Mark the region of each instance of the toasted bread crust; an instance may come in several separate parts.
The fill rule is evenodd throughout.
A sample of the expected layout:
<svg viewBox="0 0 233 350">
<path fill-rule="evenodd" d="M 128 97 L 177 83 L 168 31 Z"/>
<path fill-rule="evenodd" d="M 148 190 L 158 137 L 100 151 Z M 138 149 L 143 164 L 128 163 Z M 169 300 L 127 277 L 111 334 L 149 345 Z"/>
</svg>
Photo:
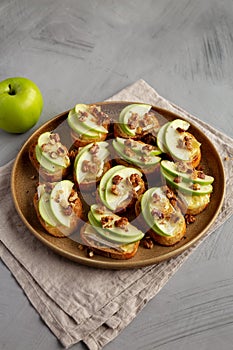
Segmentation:
<svg viewBox="0 0 233 350">
<path fill-rule="evenodd" d="M 56 182 L 61 180 L 69 175 L 71 166 L 64 168 L 57 172 L 51 173 L 41 166 L 36 157 L 35 148 L 36 150 L 36 143 L 32 144 L 31 143 L 29 150 L 29 158 L 33 166 L 37 171 L 40 176 L 41 177 L 47 182 Z"/>
<path fill-rule="evenodd" d="M 38 195 L 39 194 L 35 193 L 33 200 L 34 207 L 36 212 L 36 214 L 41 224 L 46 231 L 51 235 L 60 238 L 69 236 L 69 235 L 75 231 L 79 223 L 82 219 L 83 215 L 82 203 L 79 197 L 75 200 L 74 211 L 76 215 L 74 217 L 70 228 L 65 228 L 65 232 L 66 233 L 62 232 L 62 226 L 59 226 L 55 227 L 48 224 L 44 221 L 40 214 L 38 206 L 39 200 Z"/>
<path fill-rule="evenodd" d="M 87 235 L 85 235 L 85 227 L 90 223 L 86 223 L 81 227 L 80 234 L 82 240 L 84 244 L 97 254 L 105 257 L 120 260 L 124 260 L 132 258 L 137 252 L 139 245 L 140 241 L 135 242 L 133 245 L 133 249 L 129 251 L 119 251 L 113 248 L 96 246 L 92 241 L 88 239 Z"/>
</svg>

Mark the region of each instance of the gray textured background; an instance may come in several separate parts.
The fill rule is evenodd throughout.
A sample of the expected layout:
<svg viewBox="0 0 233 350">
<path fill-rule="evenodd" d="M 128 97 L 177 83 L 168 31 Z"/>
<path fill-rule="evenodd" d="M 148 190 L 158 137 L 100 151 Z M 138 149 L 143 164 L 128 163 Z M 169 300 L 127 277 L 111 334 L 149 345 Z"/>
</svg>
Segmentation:
<svg viewBox="0 0 233 350">
<path fill-rule="evenodd" d="M 93 102 L 103 100 L 140 78 L 144 79 L 162 95 L 233 137 L 233 2 L 229 0 L 178 0 L 112 1 L 102 0 L 0 0 L 0 80 L 13 76 L 25 76 L 35 81 L 41 89 L 44 97 L 44 109 L 40 120 L 34 128 L 22 135 L 8 135 L 0 130 L 0 166 L 14 158 L 24 141 L 38 126 L 58 113 L 71 108 L 78 102 Z M 106 346 L 106 350 L 124 349 L 135 350 L 197 350 L 228 350 L 233 348 L 233 237 L 232 233 L 233 217 L 203 243 L 178 272 L 118 338 Z M 6 267 L 0 262 L 0 350 L 57 350 L 63 349 L 32 307 Z M 77 344 L 73 350 L 86 349 L 82 344 Z"/>
</svg>

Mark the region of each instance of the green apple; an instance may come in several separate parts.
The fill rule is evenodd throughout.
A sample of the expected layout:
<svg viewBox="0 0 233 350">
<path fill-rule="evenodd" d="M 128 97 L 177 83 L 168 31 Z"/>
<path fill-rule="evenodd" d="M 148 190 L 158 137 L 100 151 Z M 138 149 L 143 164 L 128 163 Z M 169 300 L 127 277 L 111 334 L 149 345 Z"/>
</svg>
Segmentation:
<svg viewBox="0 0 233 350">
<path fill-rule="evenodd" d="M 23 133 L 27 131 L 34 126 L 39 119 L 42 111 L 43 105 L 43 98 L 41 93 L 38 87 L 35 83 L 28 79 L 23 77 L 16 77 L 14 78 L 9 78 L 1 82 L 0 83 L 0 128 L 7 132 L 12 133 Z"/>
</svg>

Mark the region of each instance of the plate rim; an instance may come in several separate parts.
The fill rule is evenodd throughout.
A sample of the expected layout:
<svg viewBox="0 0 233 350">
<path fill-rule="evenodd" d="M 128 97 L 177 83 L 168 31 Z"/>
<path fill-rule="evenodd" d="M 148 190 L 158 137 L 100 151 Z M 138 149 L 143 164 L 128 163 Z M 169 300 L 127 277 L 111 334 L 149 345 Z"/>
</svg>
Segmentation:
<svg viewBox="0 0 233 350">
<path fill-rule="evenodd" d="M 206 233 L 217 217 L 222 207 L 224 201 L 226 188 L 226 181 L 225 172 L 222 160 L 213 142 L 205 135 L 201 129 L 198 131 L 210 142 L 218 157 L 218 165 L 220 166 L 222 175 L 222 182 L 221 184 L 223 188 L 222 195 L 216 211 L 203 230 L 197 234 L 194 238 L 173 250 L 164 254 L 161 256 L 157 256 L 143 261 L 139 260 L 135 261 L 131 259 L 125 260 L 118 260 L 110 258 L 106 258 L 102 260 L 95 260 L 95 258 L 84 257 L 76 255 L 70 252 L 65 251 L 48 240 L 45 239 L 28 221 L 25 217 L 16 198 L 16 190 L 14 185 L 14 181 L 17 170 L 17 167 L 21 157 L 25 151 L 25 149 L 34 137 L 43 129 L 50 125 L 51 123 L 66 117 L 70 110 L 67 110 L 51 118 L 38 127 L 27 139 L 23 144 L 15 159 L 12 170 L 11 177 L 11 192 L 15 208 L 22 221 L 32 234 L 46 246 L 58 254 L 75 262 L 91 267 L 110 269 L 124 269 L 139 268 L 159 263 L 168 260 L 177 256 L 196 244 Z M 126 101 L 102 101 L 104 102 L 86 103 L 90 105 L 97 104 L 95 105 L 127 104 L 137 103 L 142 104 L 144 102 Z M 174 112 L 164 108 L 151 104 L 152 108 L 163 113 L 170 114 L 173 118 L 177 118 L 187 120 Z M 194 126 L 195 128 L 199 128 L 196 122 L 192 123 L 189 118 L 190 126 Z M 56 238 L 60 240 L 64 238 Z"/>
</svg>

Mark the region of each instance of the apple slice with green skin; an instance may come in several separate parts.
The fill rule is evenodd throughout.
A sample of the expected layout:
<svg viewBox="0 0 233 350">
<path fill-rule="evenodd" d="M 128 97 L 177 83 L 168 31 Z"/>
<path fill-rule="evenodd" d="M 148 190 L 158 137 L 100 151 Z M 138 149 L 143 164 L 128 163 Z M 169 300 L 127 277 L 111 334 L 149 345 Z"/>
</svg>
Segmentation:
<svg viewBox="0 0 233 350">
<path fill-rule="evenodd" d="M 170 123 L 171 122 L 168 122 L 166 123 L 162 126 L 160 128 L 157 135 L 157 145 L 160 150 L 164 153 L 168 153 L 168 150 L 166 146 L 165 137 L 165 133 L 167 128 Z"/>
<path fill-rule="evenodd" d="M 74 184 L 69 180 L 64 180 L 57 183 L 56 184 L 52 190 L 50 196 L 50 204 L 52 212 L 55 217 L 60 224 L 66 227 L 70 227 L 71 222 L 72 218 L 72 215 L 65 215 L 64 212 L 63 208 L 64 202 L 68 206 L 69 204 L 68 199 L 69 197 Z"/>
<path fill-rule="evenodd" d="M 213 191 L 213 187 L 211 184 L 203 185 L 196 183 L 184 181 L 182 179 L 177 182 L 176 179 L 178 178 L 168 173 L 163 169 L 161 167 L 161 173 L 165 179 L 167 183 L 171 185 L 174 188 L 178 189 L 179 191 L 184 193 L 188 195 L 203 195 L 211 193 Z"/>
<path fill-rule="evenodd" d="M 122 165 L 118 165 L 108 170 L 102 177 L 100 181 L 99 187 L 98 188 L 98 192 L 100 199 L 105 206 L 107 206 L 106 200 L 105 199 L 105 195 L 106 185 L 109 179 L 115 172 L 119 172 L 120 170 L 124 168 L 124 166 Z"/>
<path fill-rule="evenodd" d="M 99 134 L 98 132 L 85 126 L 83 123 L 78 120 L 77 115 L 74 110 L 71 110 L 68 115 L 67 121 L 69 126 L 73 130 L 79 135 L 85 136 L 86 138 L 90 138 L 94 139 L 98 138 Z"/>
<path fill-rule="evenodd" d="M 122 244 L 129 244 L 140 240 L 144 237 L 144 233 L 143 232 L 138 230 L 137 228 L 130 224 L 130 228 L 134 233 L 135 231 L 135 235 L 130 235 L 122 229 L 122 233 L 120 234 L 112 230 L 112 231 L 102 228 L 101 224 L 97 222 L 91 211 L 88 214 L 88 219 L 90 223 L 99 234 L 107 240 Z"/>
<path fill-rule="evenodd" d="M 39 200 L 38 206 L 39 212 L 43 220 L 48 224 L 54 227 L 58 226 L 59 224 L 59 222 L 54 215 L 51 209 L 49 198 L 50 196 L 48 193 L 44 192 L 41 196 Z"/>
<path fill-rule="evenodd" d="M 155 187 L 151 188 L 144 193 L 142 197 L 141 202 L 142 213 L 147 224 L 158 234 L 162 236 L 174 236 L 181 230 L 185 223 L 185 220 L 183 216 L 180 211 L 176 211 L 174 207 L 171 204 L 169 200 L 166 196 L 161 187 Z M 163 213 L 163 209 L 170 213 L 167 217 L 162 215 L 157 215 L 153 216 L 152 213 L 154 211 L 158 213 Z M 158 201 L 154 201 L 153 197 L 155 194 L 160 197 Z M 176 221 L 171 217 L 176 216 Z"/>
<path fill-rule="evenodd" d="M 195 179 L 192 175 L 192 173 L 182 172 L 177 170 L 177 166 L 174 162 L 166 160 L 162 160 L 161 163 L 161 167 L 169 174 L 176 177 L 176 176 L 181 177 L 182 177 L 183 181 L 191 182 L 196 183 L 200 183 L 198 184 L 205 185 L 212 184 L 214 180 L 214 177 L 207 175 L 205 175 L 205 173 L 203 178 L 201 178 L 197 176 Z M 193 171 L 196 171 L 198 175 L 198 173 L 194 168 Z"/>
<path fill-rule="evenodd" d="M 46 132 L 42 134 L 41 134 L 38 139 L 38 146 L 40 149 L 42 156 L 49 162 L 53 164 L 63 168 L 67 168 L 70 164 L 70 160 L 68 154 L 64 156 L 59 156 L 57 153 L 58 148 L 62 145 L 61 144 L 60 142 L 57 142 L 53 144 L 50 143 L 51 139 L 51 137 L 50 139 L 51 134 L 50 132 Z M 42 146 L 46 144 L 47 145 L 49 145 L 49 152 L 46 152 L 42 150 Z M 50 154 L 53 153 L 53 152 L 57 154 L 57 156 L 56 158 L 52 158 Z"/>
<path fill-rule="evenodd" d="M 47 171 L 51 173 L 54 173 L 60 171 L 62 172 L 62 167 L 52 163 L 49 161 L 43 156 L 41 151 L 38 145 L 36 145 L 35 150 L 35 152 L 37 160 L 43 168 Z"/>
<path fill-rule="evenodd" d="M 93 136 L 92 132 L 97 133 L 108 133 L 108 131 L 104 126 L 100 125 L 97 124 L 94 116 L 90 113 L 89 112 L 88 105 L 81 104 L 77 104 L 74 109 L 69 112 L 68 119 L 68 123 L 71 127 L 73 129 L 78 133 L 81 134 L 89 133 L 91 131 L 90 135 L 91 133 Z M 81 115 L 82 111 L 86 113 L 86 117 L 82 121 L 79 119 Z"/>
<path fill-rule="evenodd" d="M 141 230 L 140 230 L 128 222 L 127 227 L 127 231 L 115 225 L 115 222 L 122 218 L 121 217 L 106 209 L 105 208 L 104 213 L 100 214 L 98 209 L 100 205 L 94 204 L 90 207 L 90 209 L 92 214 L 97 223 L 101 225 L 101 219 L 104 217 L 108 216 L 112 217 L 111 227 L 108 227 L 104 228 L 104 229 L 117 235 L 120 237 L 125 236 L 138 240 L 142 238 L 144 235 Z"/>
<path fill-rule="evenodd" d="M 171 122 L 170 123 L 167 127 L 164 134 L 165 140 L 165 146 L 169 152 L 171 156 L 172 156 L 176 159 L 184 161 L 190 161 L 192 158 L 193 152 L 194 152 L 196 148 L 200 147 L 200 143 L 196 141 L 196 143 L 193 139 L 193 145 L 192 150 L 190 150 L 186 148 L 179 147 L 179 142 L 181 139 L 182 141 L 185 136 L 185 131 L 187 131 L 190 125 L 188 122 L 180 119 L 176 119 Z M 179 129 L 184 131 L 180 133 Z"/>
<path fill-rule="evenodd" d="M 136 129 L 132 129 L 128 127 L 129 118 L 130 118 L 133 113 L 134 113 L 138 114 L 141 119 L 145 114 L 149 112 L 152 106 L 147 104 L 133 104 L 128 106 L 127 106 L 121 111 L 119 119 L 121 125 L 124 125 L 124 129 L 128 135 L 135 136 L 136 134 Z"/>
<path fill-rule="evenodd" d="M 127 156 L 124 151 L 124 148 L 125 146 L 115 140 L 114 139 L 112 144 L 115 150 L 121 157 L 127 161 L 132 164 L 134 164 L 142 168 L 147 168 L 155 165 L 159 163 L 161 159 L 162 158 L 155 156 L 151 155 L 145 156 L 148 157 L 150 158 L 145 162 L 142 161 L 141 158 L 143 155 L 143 153 L 141 153 L 140 155 L 139 150 L 135 152 L 133 156 Z"/>
<path fill-rule="evenodd" d="M 93 145 L 93 144 L 94 143 L 86 145 L 84 150 L 81 150 L 81 154 L 78 154 L 75 160 L 74 165 L 74 169 L 76 178 L 78 183 L 82 182 L 91 177 L 94 179 L 99 178 L 102 174 L 104 166 L 105 160 L 109 157 L 110 153 L 108 149 L 109 144 L 107 143 L 109 142 L 98 142 L 95 144 L 99 146 L 98 152 L 97 150 L 96 156 L 100 159 L 101 163 L 99 169 L 99 171 L 95 174 L 90 174 L 82 170 L 82 166 L 84 161 L 94 162 L 92 161 L 93 154 L 91 154 L 90 150 Z"/>
<path fill-rule="evenodd" d="M 148 146 L 148 144 L 131 139 L 130 141 L 132 150 L 136 153 L 139 154 L 144 154 L 143 149 L 143 147 Z M 151 156 L 156 156 L 160 154 L 161 154 L 161 150 L 155 147 L 153 147 L 153 149 L 146 155 Z M 115 142 L 116 142 L 122 146 L 126 147 L 125 146 L 125 142 L 129 140 L 124 138 L 118 137 L 116 137 Z"/>
<path fill-rule="evenodd" d="M 106 184 L 105 191 L 105 203 L 108 208 L 113 211 L 115 211 L 119 209 L 123 203 L 129 199 L 129 202 L 132 197 L 132 187 L 128 180 L 129 178 L 132 174 L 136 174 L 142 177 L 142 174 L 138 169 L 130 167 L 125 167 L 119 171 L 114 172 L 109 178 Z M 113 179 L 115 175 L 119 175 L 123 178 L 122 179 L 118 185 L 119 195 L 114 195 L 116 194 L 112 193 Z M 134 188 L 135 192 L 136 191 L 140 189 Z"/>
</svg>

